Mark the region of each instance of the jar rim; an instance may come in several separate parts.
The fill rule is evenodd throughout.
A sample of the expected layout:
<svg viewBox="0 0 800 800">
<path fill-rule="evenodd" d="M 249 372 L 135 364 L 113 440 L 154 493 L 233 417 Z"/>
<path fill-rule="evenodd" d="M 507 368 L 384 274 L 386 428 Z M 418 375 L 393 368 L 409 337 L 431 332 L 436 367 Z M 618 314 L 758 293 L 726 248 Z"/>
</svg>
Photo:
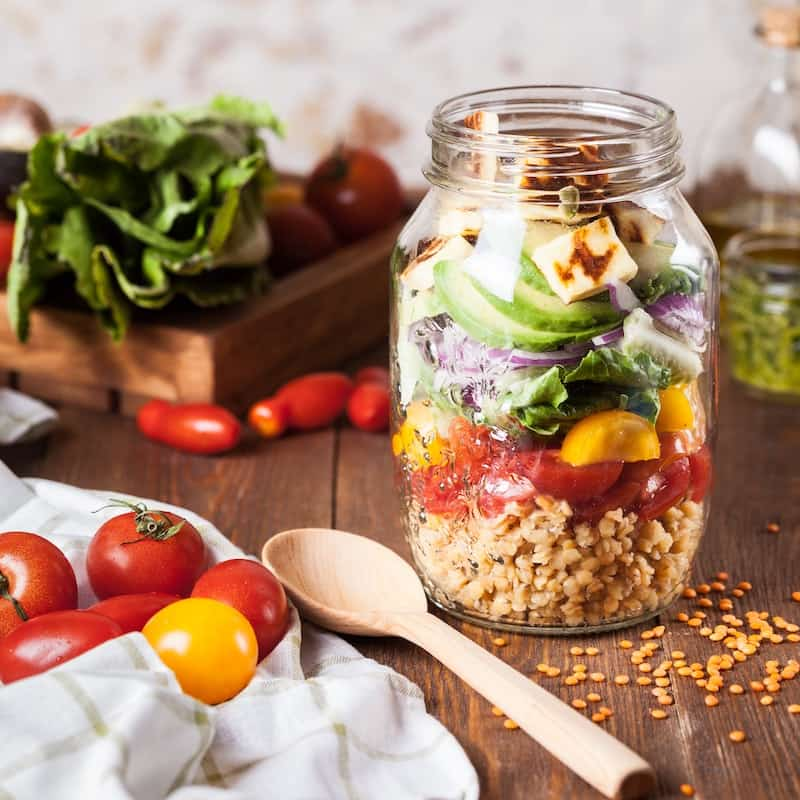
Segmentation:
<svg viewBox="0 0 800 800">
<path fill-rule="evenodd" d="M 476 132 L 463 123 L 469 111 L 482 110 L 494 111 L 498 107 L 523 99 L 529 102 L 536 101 L 536 95 L 552 92 L 549 102 L 575 108 L 576 103 L 584 103 L 584 109 L 600 111 L 600 103 L 591 104 L 577 96 L 573 99 L 569 95 L 595 93 L 608 99 L 605 108 L 628 111 L 631 117 L 635 114 L 648 122 L 630 129 L 623 137 L 618 133 L 599 134 L 574 132 L 515 135 L 482 132 L 482 139 L 506 146 L 522 145 L 543 140 L 550 142 L 579 140 L 583 143 L 600 144 L 613 143 L 622 139 L 628 140 L 633 136 L 646 136 L 676 125 L 676 114 L 673 108 L 666 103 L 648 95 L 604 87 L 573 84 L 524 84 L 507 87 L 498 87 L 463 93 L 446 99 L 434 107 L 429 125 L 429 136 L 438 133 L 472 137 Z M 635 100 L 653 111 L 648 117 L 644 111 L 636 112 L 631 105 Z M 500 93 L 520 94 L 522 98 L 500 99 Z M 451 122 L 447 117 L 458 112 L 458 122 Z"/>
<path fill-rule="evenodd" d="M 524 182 L 525 173 L 535 176 L 534 184 L 546 183 L 553 185 L 574 179 L 578 186 L 604 185 L 603 193 L 581 191 L 581 205 L 601 203 L 676 184 L 685 172 L 678 154 L 681 142 L 674 111 L 668 104 L 647 95 L 606 88 L 564 84 L 501 87 L 465 93 L 444 100 L 435 107 L 426 130 L 433 143 L 431 161 L 423 171 L 430 183 L 447 188 L 461 188 L 480 193 L 514 193 L 518 198 L 553 204 L 561 202 L 552 189 L 543 191 L 539 184 L 530 192 L 530 181 Z M 452 176 L 453 166 L 481 158 L 495 162 L 500 168 L 487 174 Z M 583 157 L 590 147 L 601 156 Z M 478 126 L 476 120 L 491 121 L 491 125 Z"/>
<path fill-rule="evenodd" d="M 753 257 L 752 253 L 759 251 L 772 250 L 796 251 L 800 254 L 800 231 L 794 232 L 756 228 L 739 232 L 729 239 L 724 248 L 722 256 L 726 263 L 733 262 L 752 273 L 768 277 L 789 279 L 800 285 L 800 265 L 782 261 L 777 259 L 768 261 Z"/>
</svg>

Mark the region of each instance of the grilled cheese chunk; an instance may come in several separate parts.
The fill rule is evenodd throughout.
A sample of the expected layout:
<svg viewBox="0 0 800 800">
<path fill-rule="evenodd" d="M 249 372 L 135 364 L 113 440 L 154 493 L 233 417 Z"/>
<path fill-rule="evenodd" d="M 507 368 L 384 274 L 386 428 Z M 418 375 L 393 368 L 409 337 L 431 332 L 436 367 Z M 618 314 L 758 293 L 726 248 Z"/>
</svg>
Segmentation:
<svg viewBox="0 0 800 800">
<path fill-rule="evenodd" d="M 615 280 L 627 282 L 636 275 L 638 267 L 616 234 L 614 227 L 608 217 L 602 217 L 595 221 L 579 227 L 535 249 L 533 253 L 533 260 L 546 279 L 551 288 L 565 304 L 603 292 L 608 283 Z"/>
<path fill-rule="evenodd" d="M 409 289 L 418 290 L 430 289 L 434 286 L 433 268 L 436 263 L 446 260 L 465 260 L 473 251 L 474 247 L 461 236 L 453 236 L 452 238 L 438 237 L 429 244 L 424 251 L 409 263 L 401 275 L 403 282 Z"/>
</svg>

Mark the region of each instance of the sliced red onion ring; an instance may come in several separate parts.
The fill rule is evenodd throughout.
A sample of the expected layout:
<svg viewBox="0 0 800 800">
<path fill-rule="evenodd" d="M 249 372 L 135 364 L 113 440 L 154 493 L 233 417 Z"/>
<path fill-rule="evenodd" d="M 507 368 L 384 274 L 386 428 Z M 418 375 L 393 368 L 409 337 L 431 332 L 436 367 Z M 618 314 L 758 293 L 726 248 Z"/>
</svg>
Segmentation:
<svg viewBox="0 0 800 800">
<path fill-rule="evenodd" d="M 631 288 L 625 282 L 618 280 L 614 280 L 609 282 L 606 286 L 609 292 L 610 301 L 615 310 L 621 313 L 627 313 L 641 306 L 641 304 Z"/>
<path fill-rule="evenodd" d="M 623 336 L 624 331 L 622 326 L 619 327 L 598 335 L 592 338 L 591 341 L 595 346 L 601 347 L 609 345 L 621 339 Z"/>
<path fill-rule="evenodd" d="M 554 366 L 559 364 L 578 363 L 583 357 L 585 353 L 565 350 L 565 349 L 560 350 L 548 351 L 538 353 L 534 353 L 516 350 L 511 352 L 508 360 L 510 364 L 520 367 Z"/>
<path fill-rule="evenodd" d="M 702 351 L 705 347 L 706 334 L 709 324 L 704 313 L 704 294 L 692 295 L 668 294 L 646 308 L 647 312 L 661 325 L 680 335 L 691 343 L 695 350 Z"/>
</svg>

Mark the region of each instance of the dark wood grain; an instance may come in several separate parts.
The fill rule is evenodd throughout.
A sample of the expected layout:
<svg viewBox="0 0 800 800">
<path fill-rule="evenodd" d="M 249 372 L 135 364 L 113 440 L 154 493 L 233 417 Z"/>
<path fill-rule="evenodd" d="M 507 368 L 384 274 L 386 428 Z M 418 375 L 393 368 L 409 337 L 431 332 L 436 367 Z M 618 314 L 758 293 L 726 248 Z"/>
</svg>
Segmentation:
<svg viewBox="0 0 800 800">
<path fill-rule="evenodd" d="M 391 460 L 387 439 L 344 428 L 269 442 L 248 439 L 235 454 L 214 459 L 181 455 L 140 439 L 131 421 L 109 414 L 63 409 L 63 428 L 46 443 L 6 449 L 0 455 L 19 473 L 47 477 L 87 487 L 112 489 L 156 497 L 192 508 L 210 519 L 244 549 L 257 554 L 266 537 L 283 528 L 329 524 L 370 535 L 407 556 L 392 489 Z M 771 707 L 761 707 L 748 682 L 762 675 L 765 659 L 800 659 L 800 643 L 769 644 L 726 677 L 747 687 L 740 697 L 721 691 L 719 707 L 708 709 L 693 678 L 672 676 L 675 701 L 664 721 L 653 720 L 648 712 L 658 704 L 648 688 L 634 685 L 638 672 L 618 643 L 627 637 L 639 647 L 641 627 L 597 637 L 551 638 L 504 635 L 508 645 L 496 648 L 490 631 L 454 621 L 456 627 L 566 700 L 597 690 L 616 714 L 604 725 L 654 764 L 659 774 L 659 798 L 680 797 L 678 786 L 686 781 L 696 787 L 697 797 L 790 800 L 800 797 L 800 716 L 787 713 L 788 703 L 800 703 L 800 679 L 786 682 Z M 754 590 L 734 604 L 739 618 L 749 609 L 766 610 L 800 623 L 800 605 L 789 600 L 792 591 L 800 590 L 800 408 L 752 400 L 730 384 L 723 382 L 712 521 L 695 567 L 695 580 L 710 579 L 719 569 L 730 573 L 731 581 L 750 580 Z M 458 737 L 479 772 L 483 797 L 492 800 L 521 798 L 588 799 L 599 797 L 518 730 L 506 731 L 487 703 L 426 655 L 395 640 L 355 639 L 364 653 L 397 669 L 422 686 L 430 710 Z M 673 618 L 679 610 L 696 611 L 696 601 L 681 600 L 661 621 L 668 627 L 659 654 L 679 648 L 689 661 L 702 661 L 724 649 Z M 564 686 L 562 678 L 541 678 L 534 670 L 540 660 L 567 670 L 578 661 L 607 676 L 605 683 Z M 572 645 L 599 647 L 599 655 L 578 657 L 568 654 Z M 727 739 L 731 729 L 744 729 L 749 741 L 737 745 Z M 629 675 L 632 684 L 617 688 L 610 681 L 616 673 Z M 766 525 L 776 520 L 782 528 L 778 534 L 767 532 Z M 708 612 L 713 626 L 721 612 Z"/>
</svg>

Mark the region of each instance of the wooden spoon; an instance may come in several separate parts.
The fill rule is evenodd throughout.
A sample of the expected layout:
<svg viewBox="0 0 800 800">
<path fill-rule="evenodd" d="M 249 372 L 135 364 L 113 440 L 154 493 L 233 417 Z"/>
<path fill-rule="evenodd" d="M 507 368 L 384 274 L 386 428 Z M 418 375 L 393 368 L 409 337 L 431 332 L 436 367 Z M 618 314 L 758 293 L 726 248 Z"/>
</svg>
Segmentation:
<svg viewBox="0 0 800 800">
<path fill-rule="evenodd" d="M 317 625 L 342 633 L 371 636 L 394 635 L 417 644 L 452 670 L 481 695 L 500 708 L 554 756 L 607 797 L 626 799 L 643 797 L 656 787 L 653 768 L 633 751 L 541 687 L 427 611 L 427 598 L 414 569 L 396 553 L 371 539 L 331 529 L 296 529 L 274 535 L 263 547 L 262 559 L 279 579 L 302 614 Z"/>
</svg>

